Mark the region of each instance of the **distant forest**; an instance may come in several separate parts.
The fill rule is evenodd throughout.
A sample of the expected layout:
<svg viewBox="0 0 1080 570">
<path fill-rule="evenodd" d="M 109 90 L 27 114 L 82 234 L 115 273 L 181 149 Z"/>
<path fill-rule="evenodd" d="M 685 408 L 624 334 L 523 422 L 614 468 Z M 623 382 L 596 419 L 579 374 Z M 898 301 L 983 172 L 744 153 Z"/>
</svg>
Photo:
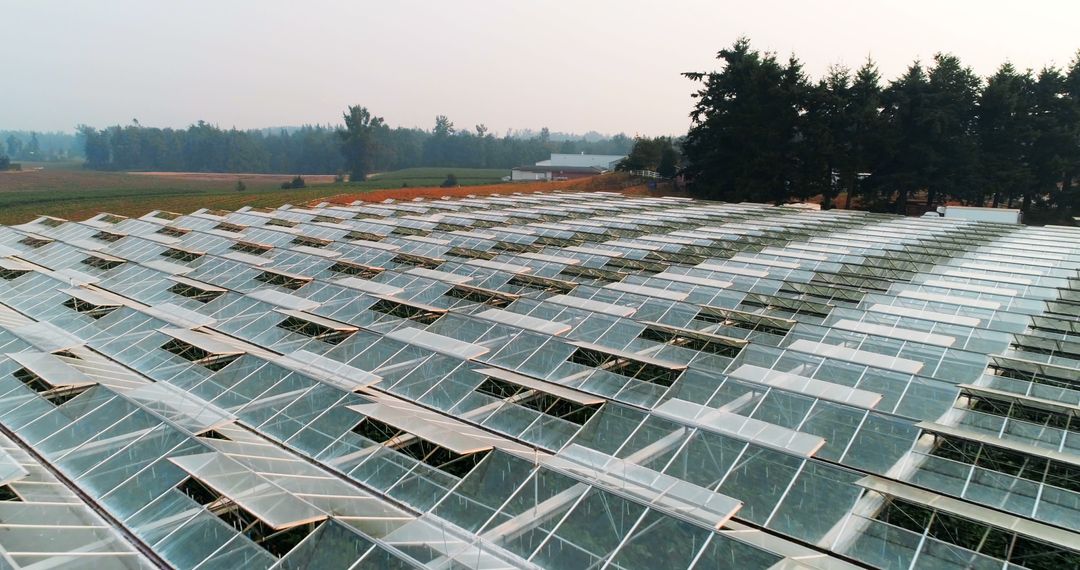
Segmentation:
<svg viewBox="0 0 1080 570">
<path fill-rule="evenodd" d="M 1080 214 L 1080 55 L 1065 69 L 1049 66 L 1037 71 L 1021 70 L 1005 62 L 992 76 L 982 79 L 953 55 L 939 54 L 926 64 L 916 61 L 900 76 L 885 84 L 872 60 L 855 71 L 835 66 L 822 79 L 810 79 L 795 55 L 785 60 L 753 49 L 746 38 L 719 52 L 720 70 L 684 74 L 697 83 L 690 131 L 681 143 L 682 171 L 694 196 L 731 201 L 780 202 L 822 196 L 827 208 L 842 194 L 867 209 L 912 213 L 947 202 L 1055 210 L 1059 221 Z"/>
<path fill-rule="evenodd" d="M 84 125 L 79 127 L 77 137 L 82 144 L 87 168 L 102 170 L 277 173 L 296 174 L 331 174 L 355 171 L 355 137 L 350 138 L 342 126 L 304 126 L 300 128 L 248 130 L 226 129 L 201 121 L 184 129 L 146 127 L 136 124 L 98 129 Z M 551 152 L 576 153 L 624 154 L 630 150 L 634 140 L 622 134 L 606 137 L 591 133 L 576 138 L 572 135 L 552 136 L 547 130 L 516 132 L 498 138 L 483 125 L 459 130 L 446 116 L 438 116 L 433 129 L 391 128 L 380 122 L 374 148 L 364 156 L 366 173 L 422 166 L 441 167 L 509 168 L 548 158 Z"/>
<path fill-rule="evenodd" d="M 0 156 L 5 156 L 14 161 L 49 161 L 77 159 L 83 157 L 83 143 L 79 137 L 70 133 L 58 132 L 41 132 L 0 130 Z"/>
</svg>

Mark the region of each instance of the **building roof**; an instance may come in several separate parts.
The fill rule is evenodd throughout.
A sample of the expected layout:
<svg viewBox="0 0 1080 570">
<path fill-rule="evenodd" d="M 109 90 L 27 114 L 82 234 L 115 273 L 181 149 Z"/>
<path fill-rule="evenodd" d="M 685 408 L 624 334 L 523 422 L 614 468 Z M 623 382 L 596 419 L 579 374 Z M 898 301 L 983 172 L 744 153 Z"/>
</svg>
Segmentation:
<svg viewBox="0 0 1080 570">
<path fill-rule="evenodd" d="M 615 164 L 624 159 L 627 155 L 608 155 L 578 154 L 564 154 L 552 153 L 548 160 L 541 161 L 536 163 L 537 166 L 568 167 L 585 167 L 594 166 L 609 169 L 614 168 Z"/>
<path fill-rule="evenodd" d="M 970 207 L 949 205 L 942 208 L 944 217 L 951 218 L 957 218 L 980 221 L 1007 223 L 1017 224 L 1021 222 L 1022 216 L 1021 210 L 1013 209 L 982 207 Z"/>
<path fill-rule="evenodd" d="M 44 218 L 0 230 L 0 567 L 60 564 L 119 567 L 566 568 L 721 568 L 988 567 L 1071 568 L 1080 564 L 1080 448 L 1076 444 L 1080 413 L 1080 229 L 821 210 L 599 193 L 516 194 L 491 197 L 195 213 L 95 217 L 89 222 Z"/>
<path fill-rule="evenodd" d="M 608 169 L 596 166 L 572 166 L 528 165 L 516 167 L 513 170 L 525 172 L 541 172 L 564 173 L 580 173 L 599 174 L 607 171 Z"/>
</svg>

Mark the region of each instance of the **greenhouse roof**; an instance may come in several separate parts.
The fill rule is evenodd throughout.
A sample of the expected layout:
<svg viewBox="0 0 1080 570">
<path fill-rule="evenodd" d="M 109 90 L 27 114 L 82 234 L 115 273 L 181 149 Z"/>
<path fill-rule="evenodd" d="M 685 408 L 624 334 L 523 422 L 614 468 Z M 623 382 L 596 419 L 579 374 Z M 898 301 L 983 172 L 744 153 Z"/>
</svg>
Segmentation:
<svg viewBox="0 0 1080 570">
<path fill-rule="evenodd" d="M 1074 568 L 1080 560 L 1080 230 L 935 217 L 921 218 L 613 194 L 559 192 L 441 200 L 148 214 L 137 219 L 102 214 L 84 222 L 45 217 L 0 232 L 0 567 L 201 568 L 860 568 Z"/>
</svg>

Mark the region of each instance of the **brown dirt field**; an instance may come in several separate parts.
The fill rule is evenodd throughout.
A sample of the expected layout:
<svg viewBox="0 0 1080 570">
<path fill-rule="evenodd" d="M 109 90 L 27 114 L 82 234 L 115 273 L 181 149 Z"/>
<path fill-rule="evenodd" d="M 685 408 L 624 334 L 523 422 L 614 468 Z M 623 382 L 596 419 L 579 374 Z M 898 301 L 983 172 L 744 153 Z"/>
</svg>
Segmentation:
<svg viewBox="0 0 1080 570">
<path fill-rule="evenodd" d="M 74 193 L 83 194 L 100 191 L 112 193 L 128 191 L 146 191 L 152 193 L 166 190 L 180 192 L 233 190 L 237 175 L 212 175 L 224 178 L 169 176 L 143 176 L 147 173 L 134 173 L 46 167 L 18 172 L 0 172 L 0 192 L 17 192 Z M 282 181 L 291 180 L 293 176 L 281 176 L 277 179 L 257 177 L 245 181 L 249 188 L 261 190 L 278 189 Z"/>
<path fill-rule="evenodd" d="M 329 197 L 324 200 L 336 204 L 348 204 L 357 200 L 368 202 L 379 202 L 389 199 L 404 201 L 420 198 L 463 197 L 471 195 L 484 196 L 503 194 L 549 192 L 557 191 L 572 192 L 604 191 L 615 192 L 636 196 L 665 195 L 670 193 L 663 190 L 649 190 L 645 184 L 634 184 L 623 174 L 610 174 L 574 180 L 543 182 L 523 182 L 449 188 L 435 187 L 410 187 L 341 194 Z"/>
</svg>

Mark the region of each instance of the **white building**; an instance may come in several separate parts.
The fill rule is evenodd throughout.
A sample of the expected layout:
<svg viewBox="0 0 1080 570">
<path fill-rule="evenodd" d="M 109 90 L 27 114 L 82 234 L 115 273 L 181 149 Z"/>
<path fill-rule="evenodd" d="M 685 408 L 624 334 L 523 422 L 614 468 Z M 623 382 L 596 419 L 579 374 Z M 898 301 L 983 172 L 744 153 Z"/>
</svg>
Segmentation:
<svg viewBox="0 0 1080 570">
<path fill-rule="evenodd" d="M 539 181 L 569 179 L 596 175 L 613 170 L 621 160 L 626 159 L 625 155 L 560 154 L 559 154 L 553 152 L 548 160 L 538 161 L 535 165 L 515 167 L 511 173 L 511 181 Z"/>
<path fill-rule="evenodd" d="M 938 208 L 938 213 L 946 218 L 956 218 L 979 221 L 1019 224 L 1022 219 L 1022 212 L 1017 209 L 991 208 L 985 207 L 974 207 L 954 206 L 951 205 Z"/>
<path fill-rule="evenodd" d="M 613 170 L 620 161 L 626 158 L 626 155 L 602 155 L 580 154 L 559 154 L 553 153 L 548 160 L 537 162 L 535 166 L 568 167 L 598 167 L 608 170 Z"/>
</svg>

